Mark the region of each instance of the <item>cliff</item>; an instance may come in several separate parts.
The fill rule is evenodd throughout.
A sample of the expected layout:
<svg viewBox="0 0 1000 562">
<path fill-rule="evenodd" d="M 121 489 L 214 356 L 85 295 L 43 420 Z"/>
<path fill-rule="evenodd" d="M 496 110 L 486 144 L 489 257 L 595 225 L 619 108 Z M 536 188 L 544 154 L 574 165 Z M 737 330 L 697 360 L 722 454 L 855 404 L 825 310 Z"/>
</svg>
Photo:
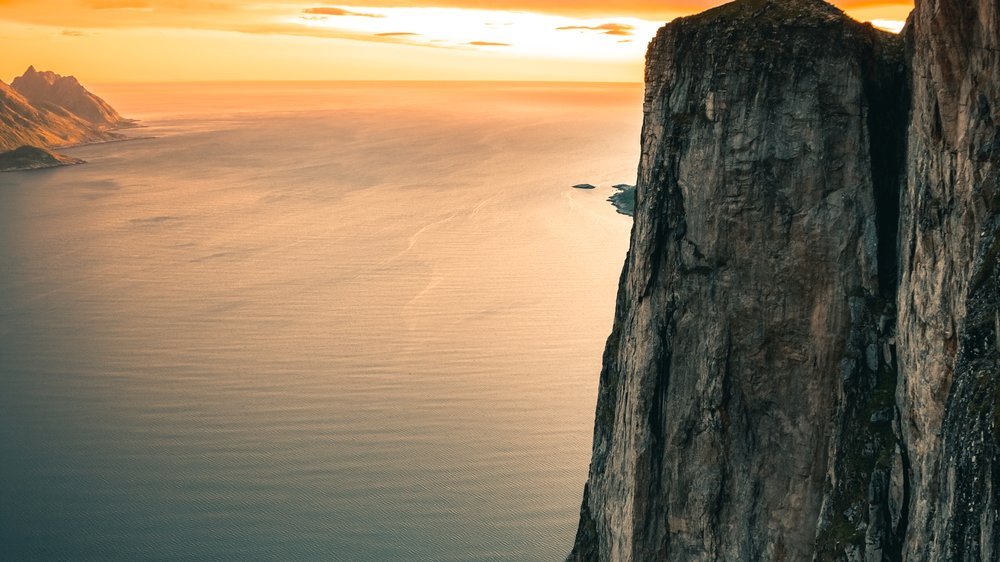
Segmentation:
<svg viewBox="0 0 1000 562">
<path fill-rule="evenodd" d="M 24 76 L 16 78 L 10 86 L 0 81 L 0 152 L 11 151 L 23 145 L 49 149 L 71 146 L 86 143 L 125 139 L 113 129 L 135 125 L 133 121 L 123 119 L 105 102 L 85 89 L 74 77 L 65 78 L 50 72 L 38 73 L 31 66 Z"/>
<path fill-rule="evenodd" d="M 1000 496 L 1000 448 L 997 423 L 1000 419 L 1000 364 L 998 360 L 997 263 L 997 217 L 1000 207 L 1000 5 L 994 0 L 918 0 L 908 31 L 912 61 L 913 102 L 905 196 L 902 202 L 902 268 L 899 333 L 901 383 L 898 393 L 906 442 L 911 452 L 914 503 L 907 542 L 909 560 L 1000 560 Z"/>
<path fill-rule="evenodd" d="M 901 560 L 995 558 L 998 467 L 994 410 L 998 391 L 997 224 L 1000 139 L 996 125 L 998 10 L 995 0 L 921 0 L 903 37 L 876 31 L 819 0 L 739 0 L 699 15 L 670 22 L 651 42 L 647 58 L 643 133 L 631 246 L 622 275 L 614 327 L 604 354 L 591 463 L 572 560 Z"/>
</svg>

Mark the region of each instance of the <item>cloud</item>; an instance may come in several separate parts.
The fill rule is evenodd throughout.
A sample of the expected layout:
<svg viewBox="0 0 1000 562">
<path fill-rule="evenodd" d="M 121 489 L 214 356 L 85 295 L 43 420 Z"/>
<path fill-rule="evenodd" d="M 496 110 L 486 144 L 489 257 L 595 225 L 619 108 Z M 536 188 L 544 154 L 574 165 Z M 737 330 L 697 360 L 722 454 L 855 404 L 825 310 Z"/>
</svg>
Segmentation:
<svg viewBox="0 0 1000 562">
<path fill-rule="evenodd" d="M 501 46 L 508 47 L 513 45 L 506 43 L 496 42 L 484 41 L 472 41 L 465 44 L 472 46 Z"/>
<path fill-rule="evenodd" d="M 456 45 L 447 45 L 440 42 L 424 40 L 422 35 L 406 32 L 380 34 L 369 32 L 310 27 L 291 24 L 278 24 L 280 25 L 246 26 L 230 30 L 246 34 L 269 35 L 282 35 L 328 39 L 349 40 L 365 42 L 384 43 L 422 47 L 433 49 L 457 49 Z"/>
<path fill-rule="evenodd" d="M 625 24 L 613 23 L 608 23 L 595 26 L 568 26 L 558 27 L 557 30 L 581 30 L 598 31 L 606 35 L 619 36 L 631 36 L 634 30 L 633 26 Z"/>
<path fill-rule="evenodd" d="M 61 32 L 61 35 L 71 37 L 83 37 L 89 34 L 79 31 L 66 29 Z"/>
<path fill-rule="evenodd" d="M 328 7 L 317 7 L 303 10 L 303 13 L 311 15 L 328 16 L 350 16 L 359 17 L 380 18 L 385 16 L 377 14 L 357 12 L 340 8 Z"/>
<path fill-rule="evenodd" d="M 292 14 L 309 16 L 377 21 L 384 10 L 399 8 L 452 8 L 536 13 L 599 21 L 613 21 L 619 18 L 637 18 L 661 23 L 679 16 L 690 14 L 721 4 L 727 0 L 588 0 L 197 0 L 0 0 L 0 19 L 10 22 L 50 25 L 60 28 L 128 28 L 141 29 L 158 28 L 207 29 L 224 31 L 246 26 L 264 25 L 288 18 Z M 913 6 L 913 0 L 833 0 L 838 7 L 853 11 L 852 15 L 862 20 L 905 20 Z M 323 6 L 327 1 L 335 6 Z M 579 25 L 592 25 L 585 21 Z"/>
<path fill-rule="evenodd" d="M 91 0 L 85 4 L 96 10 L 129 10 L 150 11 L 154 8 L 148 1 L 144 0 Z"/>
<path fill-rule="evenodd" d="M 894 33 L 900 33 L 905 25 L 905 21 L 879 19 L 875 19 L 870 22 L 874 27 Z"/>
</svg>

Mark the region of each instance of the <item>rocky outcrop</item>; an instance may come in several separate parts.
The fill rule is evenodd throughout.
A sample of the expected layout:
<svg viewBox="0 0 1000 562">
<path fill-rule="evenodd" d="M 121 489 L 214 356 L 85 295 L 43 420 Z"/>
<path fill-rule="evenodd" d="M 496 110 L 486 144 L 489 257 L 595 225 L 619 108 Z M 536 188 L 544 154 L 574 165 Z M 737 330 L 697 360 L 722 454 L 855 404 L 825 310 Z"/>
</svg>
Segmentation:
<svg viewBox="0 0 1000 562">
<path fill-rule="evenodd" d="M 11 152 L 24 146 L 48 149 L 67 147 L 87 143 L 120 140 L 126 138 L 113 129 L 135 125 L 134 121 L 123 119 L 105 102 L 85 89 L 74 77 L 65 78 L 51 72 L 38 72 L 31 66 L 24 76 L 14 79 L 13 86 L 0 82 L 0 152 Z M 75 160 L 52 154 L 53 160 L 43 159 L 39 160 L 68 162 Z"/>
<path fill-rule="evenodd" d="M 627 216 L 633 216 L 635 209 L 635 186 L 626 184 L 618 184 L 612 187 L 616 191 L 607 199 L 615 208 L 618 213 Z"/>
<path fill-rule="evenodd" d="M 23 146 L 11 151 L 0 153 L 0 172 L 36 170 L 85 163 L 81 160 L 53 153 L 49 151 L 31 146 Z"/>
<path fill-rule="evenodd" d="M 614 328 L 605 352 L 596 417 L 592 463 L 571 560 L 988 560 L 999 555 L 997 427 L 1000 411 L 997 287 L 998 159 L 997 41 L 1000 37 L 995 0 L 921 0 L 903 38 L 857 23 L 821 0 L 739 0 L 700 15 L 671 22 L 653 39 L 647 56 L 645 114 L 631 247 L 622 275 Z"/>
<path fill-rule="evenodd" d="M 121 127 L 131 125 L 132 121 L 123 119 L 110 105 L 83 87 L 75 77 L 71 76 L 64 77 L 50 71 L 39 72 L 31 65 L 23 75 L 14 79 L 11 86 L 35 107 L 45 109 L 59 115 L 70 115 L 100 127 Z"/>
</svg>

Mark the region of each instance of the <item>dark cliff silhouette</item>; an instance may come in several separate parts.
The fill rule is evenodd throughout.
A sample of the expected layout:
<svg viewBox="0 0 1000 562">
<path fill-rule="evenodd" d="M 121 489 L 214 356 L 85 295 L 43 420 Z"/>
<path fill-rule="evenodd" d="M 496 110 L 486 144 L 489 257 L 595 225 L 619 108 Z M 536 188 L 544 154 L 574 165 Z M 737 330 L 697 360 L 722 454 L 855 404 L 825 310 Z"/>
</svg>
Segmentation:
<svg viewBox="0 0 1000 562">
<path fill-rule="evenodd" d="M 591 463 L 572 560 L 994 560 L 1000 557 L 1000 432 L 1000 314 L 998 308 L 1000 222 L 1000 7 L 995 0 L 919 0 L 903 34 L 897 36 L 860 24 L 822 0 L 741 0 L 670 23 L 651 42 L 647 56 L 645 114 L 631 246 L 621 278 L 615 324 L 604 354 Z"/>
</svg>

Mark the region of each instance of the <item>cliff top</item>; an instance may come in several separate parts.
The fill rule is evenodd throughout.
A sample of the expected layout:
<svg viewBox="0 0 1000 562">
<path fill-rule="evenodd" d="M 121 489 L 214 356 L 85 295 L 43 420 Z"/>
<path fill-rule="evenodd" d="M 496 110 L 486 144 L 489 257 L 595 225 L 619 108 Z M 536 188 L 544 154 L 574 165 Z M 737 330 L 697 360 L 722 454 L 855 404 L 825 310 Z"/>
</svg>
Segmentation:
<svg viewBox="0 0 1000 562">
<path fill-rule="evenodd" d="M 693 24 L 706 25 L 734 24 L 758 27 L 763 25 L 800 26 L 812 27 L 854 20 L 840 9 L 823 0 L 737 0 L 693 16 L 679 19 Z"/>
<path fill-rule="evenodd" d="M 877 44 L 879 49 L 892 49 L 898 52 L 896 58 L 901 57 L 903 44 L 901 36 L 877 29 L 871 25 L 857 21 L 838 8 L 823 0 L 736 0 L 699 14 L 676 19 L 665 25 L 650 44 L 647 54 L 648 70 L 654 67 L 665 45 L 663 41 L 670 36 L 684 37 L 677 48 L 688 50 L 694 45 L 701 45 L 702 49 L 714 53 L 725 53 L 733 50 L 752 55 L 755 61 L 770 55 L 776 64 L 793 66 L 790 56 L 810 58 L 827 51 L 834 43 L 849 49 L 865 49 Z"/>
</svg>

